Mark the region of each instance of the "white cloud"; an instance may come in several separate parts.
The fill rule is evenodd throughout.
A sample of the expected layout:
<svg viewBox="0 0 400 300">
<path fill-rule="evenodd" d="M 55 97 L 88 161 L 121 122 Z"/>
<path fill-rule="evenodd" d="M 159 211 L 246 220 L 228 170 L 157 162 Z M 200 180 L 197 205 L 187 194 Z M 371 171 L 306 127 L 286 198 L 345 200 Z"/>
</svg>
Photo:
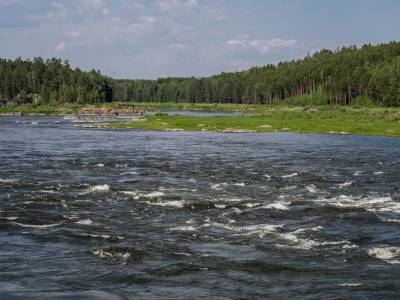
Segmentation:
<svg viewBox="0 0 400 300">
<path fill-rule="evenodd" d="M 18 0 L 0 0 L 0 6 L 8 6 L 16 3 L 20 1 Z"/>
<path fill-rule="evenodd" d="M 299 48 L 299 44 L 297 40 L 293 39 L 289 39 L 275 38 L 277 39 L 261 40 L 251 40 L 247 39 L 241 40 L 229 40 L 224 43 L 230 49 L 236 50 L 239 49 L 254 50 L 261 54 L 267 54 L 274 50 L 279 49 L 290 49 Z"/>
<path fill-rule="evenodd" d="M 66 46 L 64 41 L 63 41 L 59 43 L 58 43 L 54 49 L 56 52 L 62 52 L 65 48 Z"/>
<path fill-rule="evenodd" d="M 170 49 L 183 50 L 190 49 L 191 47 L 189 45 L 177 43 L 178 44 L 171 44 L 166 47 Z"/>
<path fill-rule="evenodd" d="M 161 10 L 169 13 L 178 14 L 191 11 L 199 7 L 198 1 L 196 0 L 157 0 L 156 3 Z"/>
</svg>

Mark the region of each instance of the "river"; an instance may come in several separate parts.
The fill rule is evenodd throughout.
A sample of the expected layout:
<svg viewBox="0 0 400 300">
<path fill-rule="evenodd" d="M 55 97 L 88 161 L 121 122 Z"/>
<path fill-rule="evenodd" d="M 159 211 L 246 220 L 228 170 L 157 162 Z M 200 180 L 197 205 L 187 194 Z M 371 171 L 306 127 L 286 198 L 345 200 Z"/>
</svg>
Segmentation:
<svg viewBox="0 0 400 300">
<path fill-rule="evenodd" d="M 257 299 L 387 299 L 400 297 L 400 138 L 282 133 L 228 134 L 206 132 L 168 132 L 81 128 L 74 123 L 61 117 L 0 117 L 0 299 Z"/>
</svg>

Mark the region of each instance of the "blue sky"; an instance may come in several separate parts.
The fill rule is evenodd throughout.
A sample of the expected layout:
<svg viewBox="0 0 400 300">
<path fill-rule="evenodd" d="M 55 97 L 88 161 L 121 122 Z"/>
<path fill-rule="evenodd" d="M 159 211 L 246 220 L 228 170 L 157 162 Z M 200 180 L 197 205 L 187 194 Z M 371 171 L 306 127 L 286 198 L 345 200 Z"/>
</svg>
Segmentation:
<svg viewBox="0 0 400 300">
<path fill-rule="evenodd" d="M 71 64 L 86 70 L 95 68 L 115 78 L 153 78 L 169 76 L 205 76 L 226 71 L 242 70 L 253 66 L 300 58 L 321 48 L 335 48 L 343 45 L 387 42 L 391 40 L 400 40 L 400 1 L 394 0 L 197 0 L 0 0 L 0 58 L 14 58 L 20 56 L 24 58 L 43 57 L 58 57 L 70 60 Z"/>
</svg>

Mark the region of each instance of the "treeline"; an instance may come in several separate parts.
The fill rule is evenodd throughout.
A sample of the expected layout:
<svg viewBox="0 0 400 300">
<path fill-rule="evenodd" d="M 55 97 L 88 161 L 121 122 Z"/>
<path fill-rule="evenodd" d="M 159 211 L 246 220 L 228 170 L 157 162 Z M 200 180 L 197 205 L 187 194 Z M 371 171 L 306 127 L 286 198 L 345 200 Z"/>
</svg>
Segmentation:
<svg viewBox="0 0 400 300">
<path fill-rule="evenodd" d="M 45 61 L 41 58 L 35 58 L 31 61 L 18 58 L 13 60 L 0 59 L 0 103 L 15 103 L 19 104 L 34 103 L 54 103 L 65 102 L 88 103 L 92 104 L 97 103 L 111 101 L 113 100 L 113 80 L 102 75 L 97 71 L 84 72 L 79 69 L 71 69 L 69 62 L 54 58 Z"/>
<path fill-rule="evenodd" d="M 265 104 L 338 104 L 342 105 L 356 103 L 363 105 L 372 104 L 390 106 L 400 106 L 400 42 L 391 42 L 374 46 L 367 44 L 358 49 L 356 46 L 344 47 L 335 51 L 325 49 L 299 60 L 280 63 L 276 65 L 267 65 L 263 67 L 255 67 L 246 71 L 231 73 L 222 73 L 218 75 L 204 78 L 164 78 L 153 81 L 149 80 L 116 80 L 114 84 L 114 98 L 125 101 L 183 102 L 204 103 L 242 103 Z"/>
<path fill-rule="evenodd" d="M 45 61 L 41 58 L 36 58 L 31 61 L 22 59 L 10 60 L 0 59 L 0 103 L 56 103 L 60 102 L 87 103 L 91 104 L 112 101 L 159 102 L 226 103 L 281 104 L 307 105 L 312 104 L 336 104 L 345 105 L 352 104 L 369 105 L 400 106 L 400 42 L 391 42 L 386 44 L 344 47 L 333 51 L 324 49 L 302 59 L 254 68 L 241 72 L 223 73 L 214 76 L 201 78 L 163 78 L 156 80 L 114 80 L 103 75 L 98 71 L 84 72 L 78 69 L 72 69 L 68 62 L 53 58 Z"/>
</svg>

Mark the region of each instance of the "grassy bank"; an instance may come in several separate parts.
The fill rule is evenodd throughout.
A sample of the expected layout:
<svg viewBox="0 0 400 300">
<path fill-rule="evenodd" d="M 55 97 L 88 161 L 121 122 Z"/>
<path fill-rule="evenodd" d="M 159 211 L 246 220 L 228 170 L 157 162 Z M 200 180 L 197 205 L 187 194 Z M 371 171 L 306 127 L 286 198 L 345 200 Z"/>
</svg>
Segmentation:
<svg viewBox="0 0 400 300">
<path fill-rule="evenodd" d="M 306 108 L 277 108 L 275 107 L 265 111 L 261 114 L 250 116 L 219 116 L 215 117 L 203 116 L 189 116 L 167 115 L 162 114 L 154 116 L 147 116 L 137 122 L 133 122 L 125 124 L 110 124 L 106 127 L 117 128 L 148 129 L 174 131 L 200 131 L 247 132 L 262 132 L 287 131 L 307 133 L 329 133 L 352 134 L 400 136 L 400 110 L 396 109 L 365 108 L 361 109 L 334 107 Z"/>
<path fill-rule="evenodd" d="M 122 111 L 127 108 L 150 111 L 159 110 L 190 110 L 236 112 L 247 112 L 255 115 L 214 117 L 206 116 L 182 116 L 161 114 L 154 116 L 147 116 L 135 122 L 120 124 L 107 124 L 106 127 L 121 128 L 165 130 L 182 130 L 199 131 L 203 130 L 232 132 L 236 131 L 251 132 L 263 132 L 286 131 L 309 133 L 331 133 L 400 136 L 400 108 L 342 106 L 332 106 L 292 107 L 279 106 L 228 104 L 204 104 L 176 103 L 137 103 L 113 102 L 89 106 L 76 104 L 6 106 L 0 107 L 0 113 L 20 112 L 26 115 L 35 114 L 57 115 L 62 114 L 77 114 L 89 108 L 103 108 Z"/>
</svg>

